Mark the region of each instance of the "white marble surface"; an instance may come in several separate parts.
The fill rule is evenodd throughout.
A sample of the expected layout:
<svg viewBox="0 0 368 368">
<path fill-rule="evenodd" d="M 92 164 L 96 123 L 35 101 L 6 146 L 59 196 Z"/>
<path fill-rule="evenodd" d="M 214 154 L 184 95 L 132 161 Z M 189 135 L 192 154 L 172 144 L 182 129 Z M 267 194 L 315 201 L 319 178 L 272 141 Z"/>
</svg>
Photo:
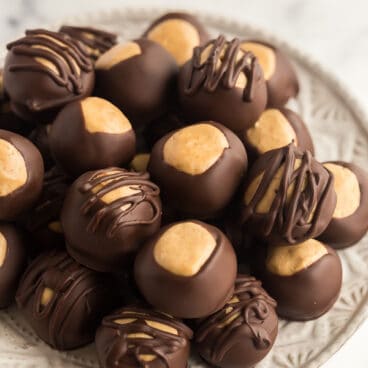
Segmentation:
<svg viewBox="0 0 368 368">
<path fill-rule="evenodd" d="M 347 2 L 340 0 L 250 0 L 154 0 L 68 0 L 56 1 L 46 0 L 0 0 L 0 46 L 20 35 L 25 28 L 37 27 L 57 21 L 63 18 L 88 12 L 96 12 L 129 5 L 133 6 L 168 7 L 175 9 L 186 9 L 194 12 L 203 11 L 217 13 L 259 26 L 272 32 L 276 35 L 308 53 L 334 73 L 360 102 L 368 112 L 368 94 L 367 90 L 368 76 L 368 24 L 367 20 L 368 4 L 367 0 L 351 0 Z M 366 346 L 368 339 L 368 323 L 367 321 L 349 341 L 323 368 L 364 368 L 368 366 L 368 354 Z"/>
</svg>

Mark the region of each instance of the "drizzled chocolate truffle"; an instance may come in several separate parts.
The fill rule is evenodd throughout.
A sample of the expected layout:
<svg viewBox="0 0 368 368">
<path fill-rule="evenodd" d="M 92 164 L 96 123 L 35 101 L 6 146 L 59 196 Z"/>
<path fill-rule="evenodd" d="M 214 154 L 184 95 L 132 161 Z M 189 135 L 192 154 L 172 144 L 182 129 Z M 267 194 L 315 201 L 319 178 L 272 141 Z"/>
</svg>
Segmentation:
<svg viewBox="0 0 368 368">
<path fill-rule="evenodd" d="M 224 234 L 217 228 L 199 221 L 192 220 L 172 224 L 163 228 L 149 240 L 137 255 L 134 268 L 135 278 L 138 287 L 145 299 L 157 309 L 181 318 L 201 318 L 217 311 L 222 308 L 233 292 L 235 279 L 237 271 L 236 257 L 233 248 Z"/>
<path fill-rule="evenodd" d="M 33 129 L 28 138 L 30 139 L 33 144 L 37 147 L 40 152 L 43 159 L 45 169 L 47 170 L 51 169 L 55 165 L 55 161 L 52 155 L 50 148 L 50 142 L 49 137 L 51 129 L 51 124 L 46 125 L 38 125 Z"/>
<path fill-rule="evenodd" d="M 16 297 L 18 306 L 23 312 L 27 320 L 39 337 L 50 346 L 59 350 L 73 349 L 87 344 L 93 341 L 96 330 L 103 316 L 110 312 L 116 307 L 116 287 L 109 276 L 97 273 L 77 263 L 64 252 L 58 252 L 54 251 L 40 256 L 29 265 L 20 283 Z"/>
<path fill-rule="evenodd" d="M 17 134 L 4 130 L 0 130 L 0 220 L 14 220 L 23 212 L 29 210 L 36 201 L 41 192 L 44 173 L 44 169 L 41 155 L 35 146 L 28 140 Z"/>
<path fill-rule="evenodd" d="M 208 362 L 216 367 L 229 368 L 251 368 L 265 357 L 272 347 L 276 338 L 278 331 L 278 320 L 275 309 L 276 303 L 261 286 L 261 283 L 253 277 L 239 274 L 236 280 L 234 293 L 232 297 L 221 310 L 205 319 L 199 321 L 195 334 L 195 341 L 199 354 Z"/>
<path fill-rule="evenodd" d="M 299 116 L 294 112 L 286 108 L 275 109 L 273 108 L 264 111 L 254 125 L 245 131 L 243 136 L 243 140 L 250 158 L 255 159 L 262 154 L 270 150 L 283 147 L 293 142 L 298 147 L 303 150 L 307 150 L 314 154 L 314 148 L 311 136 L 305 124 Z"/>
<path fill-rule="evenodd" d="M 252 126 L 257 120 L 265 108 L 267 100 L 267 94 L 266 85 L 260 65 L 252 53 L 243 51 L 240 47 L 240 42 L 237 38 L 228 42 L 222 35 L 209 42 L 205 45 L 194 49 L 193 58 L 184 65 L 180 70 L 178 83 L 180 104 L 188 119 L 197 120 L 213 120 L 223 124 L 235 132 L 241 135 L 244 130 Z"/>
<path fill-rule="evenodd" d="M 97 92 L 100 96 L 107 99 L 124 111 L 124 112 L 133 123 L 134 126 L 145 124 L 162 115 L 167 111 L 173 90 L 173 85 L 178 69 L 175 60 L 165 49 L 155 42 L 145 39 L 139 39 L 123 44 L 119 44 L 100 56 L 96 63 Z"/>
<path fill-rule="evenodd" d="M 342 269 L 340 260 L 336 252 L 328 246 L 314 239 L 310 239 L 295 245 L 277 245 L 266 248 L 258 248 L 254 270 L 256 274 L 261 280 L 264 287 L 277 302 L 277 312 L 279 316 L 286 319 L 303 321 L 318 318 L 329 310 L 337 299 L 340 292 L 342 281 Z"/>
<path fill-rule="evenodd" d="M 171 207 L 178 210 L 184 215 L 205 218 L 213 217 L 217 214 L 229 203 L 238 187 L 247 169 L 247 157 L 244 147 L 238 137 L 228 129 L 220 124 L 212 122 L 201 122 L 176 131 L 165 136 L 156 143 L 151 153 L 148 169 L 153 179 L 160 187 L 163 193 L 163 197 L 169 203 Z"/>
<path fill-rule="evenodd" d="M 61 32 L 67 34 L 72 38 L 81 42 L 85 47 L 87 51 L 89 56 L 92 60 L 96 61 L 100 55 L 107 51 L 114 46 L 117 42 L 117 35 L 113 33 L 107 32 L 99 29 L 88 27 L 83 27 L 71 26 L 63 25 L 58 32 Z"/>
<path fill-rule="evenodd" d="M 283 107 L 289 99 L 296 96 L 299 91 L 299 86 L 297 77 L 292 65 L 289 61 L 287 56 L 279 49 L 267 43 L 260 41 L 242 41 L 241 46 L 242 50 L 252 52 L 256 57 L 261 66 L 267 84 L 268 98 L 267 106 L 272 107 Z"/>
<path fill-rule="evenodd" d="M 68 102 L 90 95 L 94 85 L 94 75 L 93 66 L 86 51 L 81 44 L 73 40 L 65 34 L 52 32 L 40 29 L 26 31 L 26 36 L 7 45 L 8 51 L 4 67 L 4 86 L 12 102 L 12 108 L 16 114 L 27 120 L 33 120 L 36 116 L 40 118 L 42 112 L 53 113 Z"/>
<path fill-rule="evenodd" d="M 324 166 L 331 172 L 334 177 L 334 187 L 337 197 L 337 204 L 330 223 L 324 232 L 320 235 L 319 239 L 330 245 L 336 249 L 344 248 L 352 245 L 356 243 L 364 236 L 368 229 L 368 174 L 355 164 L 345 162 L 337 161 L 324 163 Z"/>
<path fill-rule="evenodd" d="M 292 144 L 287 146 L 266 152 L 254 163 L 248 177 L 243 202 L 242 219 L 246 228 L 273 243 L 285 243 L 294 244 L 319 235 L 325 230 L 330 221 L 336 205 L 336 196 L 332 174 L 313 158 L 309 151 L 303 151 Z"/>
<path fill-rule="evenodd" d="M 143 36 L 158 43 L 168 51 L 175 59 L 179 66 L 183 65 L 187 61 L 192 57 L 193 51 L 194 48 L 203 44 L 208 40 L 208 35 L 202 24 L 192 15 L 187 13 L 173 12 L 164 15 L 155 20 L 144 33 Z"/>
<path fill-rule="evenodd" d="M 187 368 L 190 349 L 190 344 L 189 340 L 193 337 L 191 329 L 178 320 L 170 316 L 170 315 L 144 308 L 131 306 L 120 309 L 103 319 L 102 324 L 98 330 L 96 336 L 96 345 L 100 364 L 102 368 L 122 368 L 126 367 L 137 368 Z"/>
<path fill-rule="evenodd" d="M 112 166 L 122 166 L 129 163 L 135 152 L 135 145 L 136 141 L 135 134 L 129 121 L 123 113 L 116 107 L 108 101 L 97 97 L 89 97 L 84 99 L 67 105 L 60 111 L 51 127 L 49 138 L 51 151 L 57 162 L 66 171 L 73 176 L 77 176 L 87 171 L 92 170 L 100 169 Z M 68 134 L 64 134 L 67 130 Z"/>
<path fill-rule="evenodd" d="M 0 308 L 6 308 L 13 302 L 19 280 L 26 264 L 26 252 L 24 240 L 19 230 L 13 225 L 5 223 L 0 223 Z"/>
<path fill-rule="evenodd" d="M 160 228 L 161 214 L 161 204 L 158 187 L 150 181 L 147 173 L 130 172 L 119 168 L 109 168 L 107 169 L 85 173 L 74 182 L 65 199 L 61 215 L 61 221 L 66 239 L 67 249 L 70 255 L 82 264 L 95 270 L 103 272 L 122 271 L 123 266 L 129 262 L 143 241 L 156 232 Z"/>
</svg>

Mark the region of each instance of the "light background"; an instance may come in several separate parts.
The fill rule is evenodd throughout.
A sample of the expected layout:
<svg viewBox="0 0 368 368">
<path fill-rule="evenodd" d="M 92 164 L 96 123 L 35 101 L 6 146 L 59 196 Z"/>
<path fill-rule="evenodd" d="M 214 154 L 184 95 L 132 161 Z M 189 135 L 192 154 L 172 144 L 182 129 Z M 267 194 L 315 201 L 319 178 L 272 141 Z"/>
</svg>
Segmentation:
<svg viewBox="0 0 368 368">
<path fill-rule="evenodd" d="M 0 0 L 0 46 L 12 40 L 23 32 L 25 28 L 39 27 L 70 16 L 103 11 L 124 6 L 149 7 L 157 6 L 162 8 L 185 9 L 197 13 L 204 11 L 225 16 L 255 25 L 273 33 L 311 56 L 335 74 L 361 103 L 364 109 L 368 111 L 368 95 L 367 91 L 368 77 L 368 2 L 364 0 L 229 0 L 157 0 L 153 1 L 139 0 Z M 344 346 L 323 368 L 368 368 L 368 322 L 366 322 Z"/>
</svg>

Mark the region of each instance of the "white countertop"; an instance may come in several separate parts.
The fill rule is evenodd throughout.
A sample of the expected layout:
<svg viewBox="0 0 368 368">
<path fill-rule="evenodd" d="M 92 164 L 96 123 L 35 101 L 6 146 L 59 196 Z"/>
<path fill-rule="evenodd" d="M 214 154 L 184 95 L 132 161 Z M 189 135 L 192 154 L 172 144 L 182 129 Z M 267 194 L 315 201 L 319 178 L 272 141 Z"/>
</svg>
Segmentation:
<svg viewBox="0 0 368 368">
<path fill-rule="evenodd" d="M 351 0 L 347 2 L 340 0 L 231 0 L 104 0 L 64 0 L 60 1 L 42 0 L 0 0 L 0 44 L 2 45 L 20 35 L 27 28 L 38 27 L 70 16 L 101 11 L 124 6 L 145 6 L 170 7 L 174 9 L 187 9 L 195 13 L 202 11 L 216 13 L 253 24 L 271 32 L 312 56 L 334 73 L 360 102 L 363 107 L 368 112 L 368 24 L 367 20 L 368 4 L 367 0 Z M 368 338 L 368 320 L 343 347 L 323 368 L 368 368 L 368 353 L 366 345 Z"/>
</svg>

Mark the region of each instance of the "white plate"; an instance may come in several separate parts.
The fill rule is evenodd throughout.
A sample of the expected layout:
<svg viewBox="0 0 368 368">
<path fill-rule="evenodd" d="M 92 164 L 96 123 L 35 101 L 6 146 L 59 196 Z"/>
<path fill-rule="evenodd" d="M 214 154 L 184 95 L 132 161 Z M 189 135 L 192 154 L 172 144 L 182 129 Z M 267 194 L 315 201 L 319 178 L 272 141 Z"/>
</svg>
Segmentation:
<svg viewBox="0 0 368 368">
<path fill-rule="evenodd" d="M 305 55 L 272 36 L 252 27 L 215 16 L 206 15 L 199 17 L 214 35 L 221 33 L 231 36 L 249 37 L 262 39 L 278 46 L 288 53 L 296 68 L 301 87 L 301 92 L 297 100 L 292 102 L 291 107 L 300 113 L 310 129 L 314 140 L 317 158 L 322 161 L 336 159 L 353 162 L 368 170 L 368 120 L 356 103 L 350 97 L 348 92 L 332 77 Z M 273 349 L 265 360 L 257 368 L 311 368 L 318 367 L 340 348 L 367 316 L 368 284 L 368 236 L 357 245 L 341 252 L 344 274 L 344 280 L 341 296 L 331 311 L 318 320 L 302 323 L 281 321 L 279 335 Z M 98 367 L 94 346 L 70 352 L 56 352 L 40 341 L 24 321 L 15 308 L 0 312 L 0 367 L 5 368 L 15 367 L 24 368 L 57 368 Z M 149 9 L 125 9 L 64 21 L 70 24 L 94 26 L 117 32 L 123 40 L 138 38 L 152 20 L 164 11 Z M 195 358 L 191 364 L 191 368 L 203 368 L 207 366 Z"/>
</svg>

